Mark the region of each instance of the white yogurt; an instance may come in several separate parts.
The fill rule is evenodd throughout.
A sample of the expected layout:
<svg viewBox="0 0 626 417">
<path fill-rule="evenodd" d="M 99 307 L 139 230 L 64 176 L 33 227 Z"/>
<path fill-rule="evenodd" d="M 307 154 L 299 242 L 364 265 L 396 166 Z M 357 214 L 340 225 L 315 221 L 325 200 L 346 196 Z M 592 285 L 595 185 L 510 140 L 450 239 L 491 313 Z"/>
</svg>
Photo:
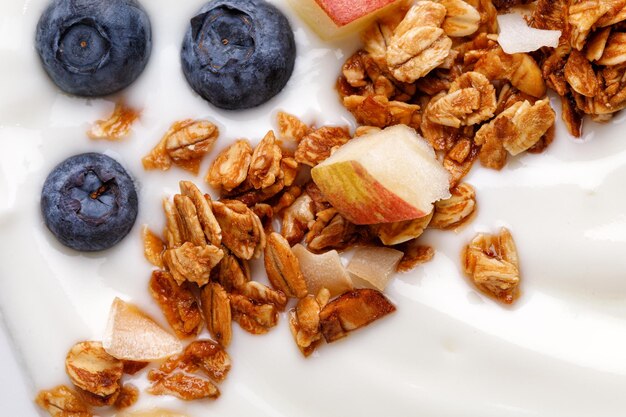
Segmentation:
<svg viewBox="0 0 626 417">
<path fill-rule="evenodd" d="M 283 314 L 279 326 L 264 337 L 247 335 L 236 326 L 232 346 L 233 370 L 221 387 L 222 395 L 216 402 L 183 403 L 172 398 L 142 395 L 136 409 L 160 405 L 196 416 L 406 416 L 411 415 L 504 417 L 531 416 L 623 416 L 621 399 L 626 381 L 626 255 L 626 198 L 623 189 L 626 176 L 626 147 L 621 116 L 608 126 L 587 124 L 585 143 L 570 139 L 560 124 L 556 142 L 543 154 L 513 158 L 501 173 L 475 166 L 468 180 L 478 191 L 478 216 L 460 232 L 427 232 L 423 240 L 438 249 L 434 261 L 393 281 L 388 294 L 398 307 L 397 313 L 335 344 L 322 346 L 314 356 L 305 360 L 294 345 Z M 163 317 L 149 297 L 146 286 L 152 267 L 143 259 L 140 226 L 145 223 L 160 231 L 163 221 L 160 200 L 176 192 L 179 179 L 201 181 L 176 168 L 167 173 L 142 171 L 141 158 L 154 146 L 173 121 L 188 118 L 209 118 L 220 126 L 221 136 L 213 154 L 204 160 L 203 175 L 214 155 L 238 137 L 248 137 L 255 144 L 273 124 L 278 108 L 318 124 L 353 124 L 353 118 L 342 108 L 333 87 L 343 61 L 357 48 L 356 40 L 324 45 L 282 1 L 275 1 L 294 25 L 299 54 L 294 75 L 285 90 L 265 106 L 245 112 L 222 112 L 211 107 L 189 89 L 179 67 L 179 48 L 188 19 L 203 1 L 143 0 L 152 21 L 154 48 L 146 72 L 123 96 L 144 112 L 131 137 L 118 143 L 87 140 L 85 132 L 93 121 L 107 115 L 115 105 L 113 100 L 87 100 L 61 95 L 44 74 L 33 47 L 34 29 L 45 0 L 17 0 L 0 4 L 0 144 L 0 310 L 31 379 L 33 391 L 68 382 L 63 368 L 66 350 L 76 341 L 102 338 L 109 306 L 116 295 L 138 304 L 155 317 Z M 39 195 L 43 181 L 53 166 L 70 155 L 87 151 L 101 151 L 117 158 L 135 177 L 140 193 L 140 214 L 135 228 L 123 242 L 105 254 L 87 255 L 66 250 L 47 231 L 39 213 Z M 508 309 L 479 294 L 460 273 L 459 250 L 479 231 L 495 231 L 504 224 L 512 230 L 522 262 L 522 298 Z M 136 383 L 145 389 L 145 376 L 138 376 Z"/>
</svg>

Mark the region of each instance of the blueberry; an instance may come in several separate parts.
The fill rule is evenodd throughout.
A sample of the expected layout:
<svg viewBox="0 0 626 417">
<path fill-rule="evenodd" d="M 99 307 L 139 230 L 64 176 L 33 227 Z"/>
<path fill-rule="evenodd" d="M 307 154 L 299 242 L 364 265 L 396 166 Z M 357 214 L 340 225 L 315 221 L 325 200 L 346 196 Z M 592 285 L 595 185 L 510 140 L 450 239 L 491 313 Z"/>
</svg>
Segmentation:
<svg viewBox="0 0 626 417">
<path fill-rule="evenodd" d="M 191 21 L 183 42 L 181 56 L 183 71 L 191 87 L 202 97 L 217 107 L 233 110 L 255 107 L 266 102 L 280 92 L 288 81 L 293 71 L 296 55 L 296 49 L 293 32 L 287 19 L 278 9 L 262 0 L 215 0 L 206 4 Z"/>
<path fill-rule="evenodd" d="M 136 0 L 53 0 L 41 16 L 36 31 L 36 47 L 46 72 L 61 90 L 71 94 L 91 97 L 108 95 L 127 87 L 141 74 L 147 63 L 151 50 L 151 28 L 149 19 L 145 11 Z"/>
<path fill-rule="evenodd" d="M 76 250 L 89 252 L 107 249 L 115 245 L 127 235 L 134 225 L 138 210 L 138 199 L 133 180 L 119 163 L 106 155 L 95 153 L 85 153 L 68 158 L 53 169 L 44 183 L 41 200 L 41 209 L 46 225 L 61 243 Z"/>
</svg>

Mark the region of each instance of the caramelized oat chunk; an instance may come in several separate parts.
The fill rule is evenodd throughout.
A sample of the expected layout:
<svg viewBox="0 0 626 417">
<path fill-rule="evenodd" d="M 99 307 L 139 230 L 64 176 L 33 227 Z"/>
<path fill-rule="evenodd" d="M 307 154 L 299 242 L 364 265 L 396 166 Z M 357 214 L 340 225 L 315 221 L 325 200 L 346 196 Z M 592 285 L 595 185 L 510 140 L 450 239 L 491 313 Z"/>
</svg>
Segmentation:
<svg viewBox="0 0 626 417">
<path fill-rule="evenodd" d="M 203 231 L 207 241 L 212 245 L 219 246 L 222 238 L 220 225 L 212 211 L 211 204 L 211 198 L 207 194 L 203 195 L 197 186 L 191 182 L 182 180 L 179 184 L 181 194 L 189 199 L 192 203 L 195 209 L 195 213 L 198 221 Z M 193 220 L 195 233 L 199 233 L 197 227 L 197 223 Z M 193 217 L 193 209 L 187 214 Z M 196 239 L 202 243 L 202 239 L 199 235 Z M 185 214 L 180 213 L 181 217 Z"/>
<path fill-rule="evenodd" d="M 186 242 L 178 248 L 166 250 L 163 256 L 163 260 L 175 281 L 180 285 L 186 281 L 196 283 L 201 286 L 205 285 L 209 282 L 211 270 L 219 264 L 224 255 L 224 251 L 213 245 L 206 245 L 196 246 L 190 242 Z"/>
<path fill-rule="evenodd" d="M 87 135 L 92 139 L 104 139 L 114 141 L 127 137 L 130 133 L 132 124 L 138 119 L 140 112 L 127 106 L 124 102 L 117 102 L 113 112 L 109 118 L 104 120 L 99 120 L 94 123 L 90 130 L 87 131 Z"/>
<path fill-rule="evenodd" d="M 476 207 L 476 193 L 472 186 L 466 183 L 461 183 L 450 190 L 452 196 L 448 199 L 439 201 L 435 203 L 434 214 L 430 223 L 429 227 L 444 229 L 456 228 L 466 222 L 474 212 Z"/>
<path fill-rule="evenodd" d="M 135 404 L 139 397 L 139 391 L 136 387 L 131 384 L 126 384 L 121 388 L 120 393 L 115 402 L 114 405 L 116 409 L 123 409 L 128 408 Z"/>
<path fill-rule="evenodd" d="M 291 140 L 299 143 L 310 131 L 310 127 L 295 116 L 281 111 L 277 115 L 279 138 L 287 140 Z"/>
<path fill-rule="evenodd" d="M 237 141 L 222 151 L 212 163 L 205 180 L 214 187 L 221 188 L 230 191 L 242 184 L 248 175 L 248 171 L 252 157 L 252 148 L 247 140 L 243 139 Z"/>
<path fill-rule="evenodd" d="M 197 335 L 201 330 L 203 322 L 201 312 L 196 299 L 187 282 L 179 286 L 170 273 L 163 271 L 153 271 L 149 287 L 151 295 L 160 307 L 164 314 L 168 322 L 176 334 L 178 338 L 183 339 L 188 337 Z"/>
<path fill-rule="evenodd" d="M 463 267 L 466 274 L 470 276 L 477 287 L 485 293 L 506 304 L 512 304 L 517 295 L 520 279 L 519 264 L 516 247 L 510 232 L 504 227 L 498 235 L 478 234 L 465 249 L 463 255 Z"/>
<path fill-rule="evenodd" d="M 295 341 L 302 354 L 306 357 L 310 356 L 317 347 L 322 341 L 320 318 L 321 309 L 328 303 L 331 294 L 323 287 L 317 296 L 309 295 L 299 300 L 297 306 L 289 312 L 289 326 Z"/>
<path fill-rule="evenodd" d="M 148 170 L 155 169 L 168 170 L 173 163 L 184 169 L 189 171 L 194 174 L 198 173 L 201 160 L 213 147 L 218 137 L 219 133 L 218 127 L 208 121 L 200 120 L 196 121 L 192 120 L 183 120 L 185 121 L 175 122 L 154 149 L 142 160 L 144 169 Z"/>
<path fill-rule="evenodd" d="M 295 160 L 300 163 L 313 167 L 320 163 L 329 157 L 333 151 L 342 145 L 348 142 L 351 138 L 347 129 L 339 127 L 323 127 L 304 136 L 298 145 L 295 155 Z"/>
<path fill-rule="evenodd" d="M 144 225 L 142 232 L 144 244 L 144 256 L 150 263 L 158 268 L 163 268 L 163 262 L 162 255 L 165 249 L 165 245 L 161 239 L 153 232 L 149 229 L 147 225 Z"/>
<path fill-rule="evenodd" d="M 307 287 L 301 272 L 298 260 L 291 250 L 290 246 L 286 239 L 279 234 L 274 232 L 268 236 L 264 259 L 265 266 L 268 277 L 273 287 L 285 293 L 288 297 L 301 298 L 307 295 Z"/>
<path fill-rule="evenodd" d="M 384 245 L 396 245 L 416 238 L 422 235 L 425 230 L 429 225 L 433 217 L 434 211 L 426 216 L 417 219 L 398 222 L 389 223 L 374 225 L 371 226 L 373 233 L 376 234 Z"/>
<path fill-rule="evenodd" d="M 320 315 L 321 330 L 324 337 L 327 342 L 333 342 L 348 335 L 349 332 L 361 328 L 382 317 L 397 310 L 394 305 L 379 291 L 371 289 L 358 289 L 346 293 L 333 300 L 329 303 L 321 310 Z"/>
<path fill-rule="evenodd" d="M 247 260 L 259 257 L 265 245 L 265 235 L 262 224 L 258 216 L 242 202 L 234 200 L 223 200 L 212 202 L 213 211 L 222 230 L 222 242 L 233 254 L 241 259 Z"/>
<path fill-rule="evenodd" d="M 419 244 L 418 239 L 415 239 L 396 247 L 397 249 L 401 250 L 404 254 L 397 267 L 397 272 L 407 272 L 413 269 L 419 265 L 428 262 L 433 259 L 435 253 L 432 247 Z"/>
<path fill-rule="evenodd" d="M 252 186 L 256 189 L 267 188 L 276 182 L 280 174 L 280 164 L 282 156 L 281 148 L 276 143 L 276 139 L 273 131 L 269 131 L 254 150 L 252 155 L 248 173 L 248 177 Z"/>
<path fill-rule="evenodd" d="M 255 322 L 260 326 L 268 329 L 275 326 L 278 322 L 278 309 L 272 304 L 261 304 L 255 301 L 250 298 L 240 294 L 230 294 L 230 304 L 234 315 L 239 316 L 245 316 Z"/>
<path fill-rule="evenodd" d="M 80 342 L 72 347 L 67 356 L 65 361 L 66 371 L 72 382 L 76 387 L 94 395 L 100 397 L 108 397 L 118 392 L 121 386 L 120 382 L 123 372 L 123 362 L 106 353 L 100 342 Z"/>
<path fill-rule="evenodd" d="M 48 390 L 44 390 L 39 392 L 35 400 L 38 405 L 49 413 L 53 417 L 92 417 L 94 416 L 90 409 L 81 399 L 75 391 L 63 385 Z"/>
<path fill-rule="evenodd" d="M 207 326 L 211 335 L 222 347 L 226 348 L 230 343 L 232 336 L 232 322 L 230 300 L 228 294 L 220 284 L 212 282 L 207 285 L 202 289 L 200 297 L 202 308 Z"/>
<path fill-rule="evenodd" d="M 193 375 L 189 375 L 180 372 L 170 375 L 166 375 L 159 378 L 155 378 L 154 383 L 147 391 L 153 395 L 168 395 L 176 397 L 182 400 L 188 401 L 208 398 L 215 399 L 219 397 L 220 393 L 218 388 L 209 380 Z"/>
</svg>

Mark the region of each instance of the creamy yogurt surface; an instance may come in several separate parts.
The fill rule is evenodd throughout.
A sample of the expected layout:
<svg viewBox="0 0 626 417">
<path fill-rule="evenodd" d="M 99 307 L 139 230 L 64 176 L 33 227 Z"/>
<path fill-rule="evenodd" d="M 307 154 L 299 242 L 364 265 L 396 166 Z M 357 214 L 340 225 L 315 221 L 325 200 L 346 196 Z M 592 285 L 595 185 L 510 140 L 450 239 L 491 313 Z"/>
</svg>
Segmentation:
<svg viewBox="0 0 626 417">
<path fill-rule="evenodd" d="M 465 180 L 477 189 L 478 211 L 473 221 L 459 231 L 429 231 L 420 239 L 437 250 L 434 260 L 408 274 L 398 275 L 385 293 L 397 305 L 397 312 L 331 345 L 322 345 L 312 357 L 304 360 L 292 339 L 284 312 L 277 327 L 264 336 L 251 336 L 235 326 L 232 345 L 228 348 L 234 364 L 217 400 L 186 403 L 170 397 L 155 397 L 143 392 L 134 409 L 163 407 L 187 413 L 190 417 L 211 416 L 430 416 L 516 417 L 521 416 L 621 416 L 626 375 L 626 193 L 626 144 L 623 140 L 623 113 L 606 125 L 586 123 L 584 141 L 569 138 L 559 119 L 555 142 L 542 154 L 511 158 L 505 170 L 496 173 L 477 164 Z M 274 124 L 278 109 L 293 113 L 309 123 L 356 126 L 352 117 L 341 105 L 333 86 L 343 63 L 358 47 L 358 38 L 332 43 L 321 42 L 282 0 L 271 1 L 290 18 L 299 50 L 294 74 L 283 92 L 263 106 L 249 111 L 225 112 L 213 108 L 190 90 L 180 68 L 179 50 L 188 21 L 204 2 L 200 1 L 142 0 L 152 22 L 154 48 L 145 72 L 129 89 L 114 97 L 87 100 L 63 95 L 45 75 L 34 49 L 34 30 L 46 0 L 13 0 L 0 3 L 0 285 L 0 310 L 34 397 L 37 390 L 69 382 L 64 370 L 65 353 L 77 341 L 102 339 L 110 304 L 116 296 L 136 304 L 168 327 L 146 288 L 152 267 L 144 258 L 140 227 L 146 223 L 159 232 L 165 223 L 160 200 L 177 192 L 179 179 L 191 179 L 200 185 L 212 158 L 234 140 L 245 136 L 255 145 Z M 111 250 L 96 254 L 77 253 L 60 245 L 44 225 L 39 209 L 40 189 L 50 170 L 68 156 L 89 151 L 103 152 L 117 159 L 134 176 L 140 199 L 139 219 L 128 237 Z M 520 255 L 522 276 L 521 297 L 513 307 L 505 307 L 479 293 L 460 271 L 460 249 L 478 232 L 496 232 L 502 225 L 511 229 Z M 215 122 L 222 132 L 214 150 L 204 161 L 200 176 L 194 177 L 179 169 L 145 172 L 140 158 L 148 153 L 175 120 L 202 117 Z M 85 132 L 95 120 L 107 117 L 120 97 L 143 112 L 130 137 L 118 142 L 88 140 Z M 146 389 L 145 373 L 128 381 Z M 34 413 L 32 404 L 24 404 L 24 416 Z M 256 267 L 256 279 L 264 280 L 262 268 Z"/>
</svg>

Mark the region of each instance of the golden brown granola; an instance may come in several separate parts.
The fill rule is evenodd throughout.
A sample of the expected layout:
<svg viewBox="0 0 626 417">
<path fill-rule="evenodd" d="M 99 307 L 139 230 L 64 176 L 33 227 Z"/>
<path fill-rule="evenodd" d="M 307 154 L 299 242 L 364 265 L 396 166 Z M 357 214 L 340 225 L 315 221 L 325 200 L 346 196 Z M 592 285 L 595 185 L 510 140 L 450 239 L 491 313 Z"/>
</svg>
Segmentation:
<svg viewBox="0 0 626 417">
<path fill-rule="evenodd" d="M 248 178 L 252 186 L 256 189 L 260 189 L 269 187 L 274 184 L 281 174 L 280 164 L 282 157 L 282 152 L 280 146 L 276 143 L 276 139 L 273 131 L 269 131 L 256 147 L 252 155 L 248 173 Z"/>
<path fill-rule="evenodd" d="M 222 237 L 220 225 L 212 211 L 211 202 L 211 197 L 207 194 L 203 194 L 196 185 L 188 181 L 181 181 L 179 184 L 180 190 L 182 195 L 188 197 L 192 202 L 195 208 L 195 212 L 206 239 L 211 245 L 220 246 Z M 182 217 L 185 213 L 178 213 Z M 193 216 L 192 210 L 189 215 Z"/>
<path fill-rule="evenodd" d="M 365 326 L 382 317 L 395 311 L 395 307 L 381 292 L 371 289 L 357 289 L 346 293 L 329 302 L 325 307 L 321 309 L 320 318 L 321 331 L 326 341 L 330 343 L 347 336 L 349 332 Z"/>
<path fill-rule="evenodd" d="M 514 241 L 509 231 L 503 227 L 498 235 L 480 234 L 475 237 L 465 249 L 463 253 L 463 267 L 466 274 L 471 277 L 474 283 L 480 290 L 506 304 L 514 303 L 519 291 L 520 276 L 518 256 Z"/>
<path fill-rule="evenodd" d="M 201 304 L 207 326 L 212 338 L 218 342 L 224 348 L 228 347 L 232 338 L 232 322 L 230 300 L 228 294 L 220 284 L 212 282 L 203 288 L 200 294 Z"/>
<path fill-rule="evenodd" d="M 296 307 L 289 312 L 289 326 L 295 341 L 302 354 L 306 357 L 311 355 L 318 345 L 322 342 L 322 338 L 320 322 L 320 313 L 330 299 L 330 292 L 323 287 L 316 296 L 312 295 L 308 295 L 298 301 Z"/>
<path fill-rule="evenodd" d="M 476 208 L 476 193 L 472 186 L 466 183 L 461 183 L 450 190 L 452 195 L 449 199 L 437 201 L 435 204 L 434 214 L 428 227 L 443 229 L 449 229 L 458 227 L 467 221 L 474 212 Z"/>
<path fill-rule="evenodd" d="M 242 184 L 248 175 L 248 171 L 252 157 L 252 149 L 248 141 L 244 139 L 240 139 L 222 151 L 212 163 L 205 180 L 214 187 L 223 189 L 230 191 Z"/>
<path fill-rule="evenodd" d="M 396 269 L 400 273 L 409 271 L 421 264 L 428 262 L 433 259 L 435 252 L 432 247 L 420 244 L 419 239 L 414 239 L 393 248 L 403 251 L 404 255 L 400 261 Z"/>
<path fill-rule="evenodd" d="M 178 248 L 166 250 L 163 255 L 164 264 L 173 277 L 179 285 L 185 282 L 190 282 L 195 283 L 201 286 L 205 285 L 209 282 L 211 270 L 219 264 L 224 255 L 223 250 L 213 245 L 205 245 L 196 246 L 190 242 L 186 242 Z"/>
<path fill-rule="evenodd" d="M 66 386 L 62 385 L 49 390 L 44 390 L 39 392 L 35 400 L 38 405 L 49 413 L 51 417 L 92 417 L 94 416 L 89 407 L 86 405 L 75 391 Z"/>
<path fill-rule="evenodd" d="M 203 120 L 187 120 L 175 122 L 154 149 L 142 160 L 144 169 L 149 170 L 153 169 L 168 170 L 173 163 L 184 169 L 189 171 L 194 174 L 198 173 L 201 161 L 205 154 L 209 152 L 213 147 L 219 135 L 219 130 L 214 124 Z"/>
<path fill-rule="evenodd" d="M 241 259 L 248 260 L 254 258 L 258 258 L 262 252 L 266 242 L 263 226 L 258 216 L 242 202 L 235 200 L 224 200 L 220 201 L 213 201 L 212 205 L 213 211 L 220 225 L 222 232 L 222 243 L 236 256 Z"/>
<path fill-rule="evenodd" d="M 310 132 L 311 128 L 295 116 L 281 111 L 277 113 L 278 129 L 280 139 L 289 140 L 299 142 Z"/>
<path fill-rule="evenodd" d="M 67 355 L 65 363 L 66 367 L 66 371 L 72 382 L 76 387 L 94 395 L 100 397 L 108 397 L 118 392 L 121 387 L 120 381 L 123 373 L 123 362 L 106 353 L 100 342 L 94 342 L 90 341 L 78 343 L 72 347 Z"/>
<path fill-rule="evenodd" d="M 246 326 L 244 323 L 241 327 L 250 332 L 250 328 L 255 330 L 250 333 L 259 334 L 257 330 L 259 326 L 266 329 L 260 333 L 267 332 L 272 327 L 276 326 L 278 322 L 278 310 L 274 304 L 269 303 L 263 304 L 256 302 L 250 298 L 241 294 L 234 293 L 230 295 L 230 303 L 233 315 L 238 317 L 237 321 L 242 325 L 241 317 L 244 316 L 255 323 L 255 326 Z"/>
<path fill-rule="evenodd" d="M 431 222 L 434 212 L 432 212 L 425 216 L 417 219 L 398 222 L 381 224 L 370 226 L 373 232 L 381 241 L 385 245 L 396 245 L 417 238 L 422 235 Z"/>
<path fill-rule="evenodd" d="M 147 225 L 143 226 L 142 233 L 144 244 L 144 256 L 150 263 L 158 268 L 163 268 L 163 262 L 162 255 L 165 249 L 165 245 L 161 239 L 155 233 L 151 231 Z"/>
<path fill-rule="evenodd" d="M 165 271 L 153 271 L 150 283 L 149 289 L 152 296 L 163 312 L 168 322 L 178 337 L 182 339 L 196 335 L 201 331 L 203 322 L 201 311 L 197 301 L 187 282 L 179 286 L 170 273 Z"/>
<path fill-rule="evenodd" d="M 153 395 L 170 395 L 186 401 L 205 399 L 214 399 L 218 398 L 220 394 L 219 390 L 211 381 L 195 375 L 190 375 L 179 372 L 169 375 L 161 375 L 150 372 L 151 378 L 153 384 L 147 391 Z"/>
<path fill-rule="evenodd" d="M 325 126 L 314 131 L 308 134 L 301 139 L 298 145 L 295 155 L 295 160 L 300 163 L 313 167 L 328 158 L 335 149 L 348 142 L 352 138 L 346 128 Z"/>
<path fill-rule="evenodd" d="M 267 237 L 267 245 L 265 249 L 264 258 L 265 268 L 269 279 L 273 287 L 281 291 L 289 297 L 300 298 L 307 296 L 307 287 L 303 277 L 297 257 L 294 255 L 288 242 L 284 237 L 279 234 L 274 232 Z"/>
<path fill-rule="evenodd" d="M 96 121 L 91 128 L 87 131 L 87 135 L 92 139 L 104 139 L 114 141 L 127 137 L 130 133 L 132 124 L 139 118 L 140 112 L 128 106 L 123 102 L 117 102 L 112 114 L 108 119 Z"/>
</svg>

